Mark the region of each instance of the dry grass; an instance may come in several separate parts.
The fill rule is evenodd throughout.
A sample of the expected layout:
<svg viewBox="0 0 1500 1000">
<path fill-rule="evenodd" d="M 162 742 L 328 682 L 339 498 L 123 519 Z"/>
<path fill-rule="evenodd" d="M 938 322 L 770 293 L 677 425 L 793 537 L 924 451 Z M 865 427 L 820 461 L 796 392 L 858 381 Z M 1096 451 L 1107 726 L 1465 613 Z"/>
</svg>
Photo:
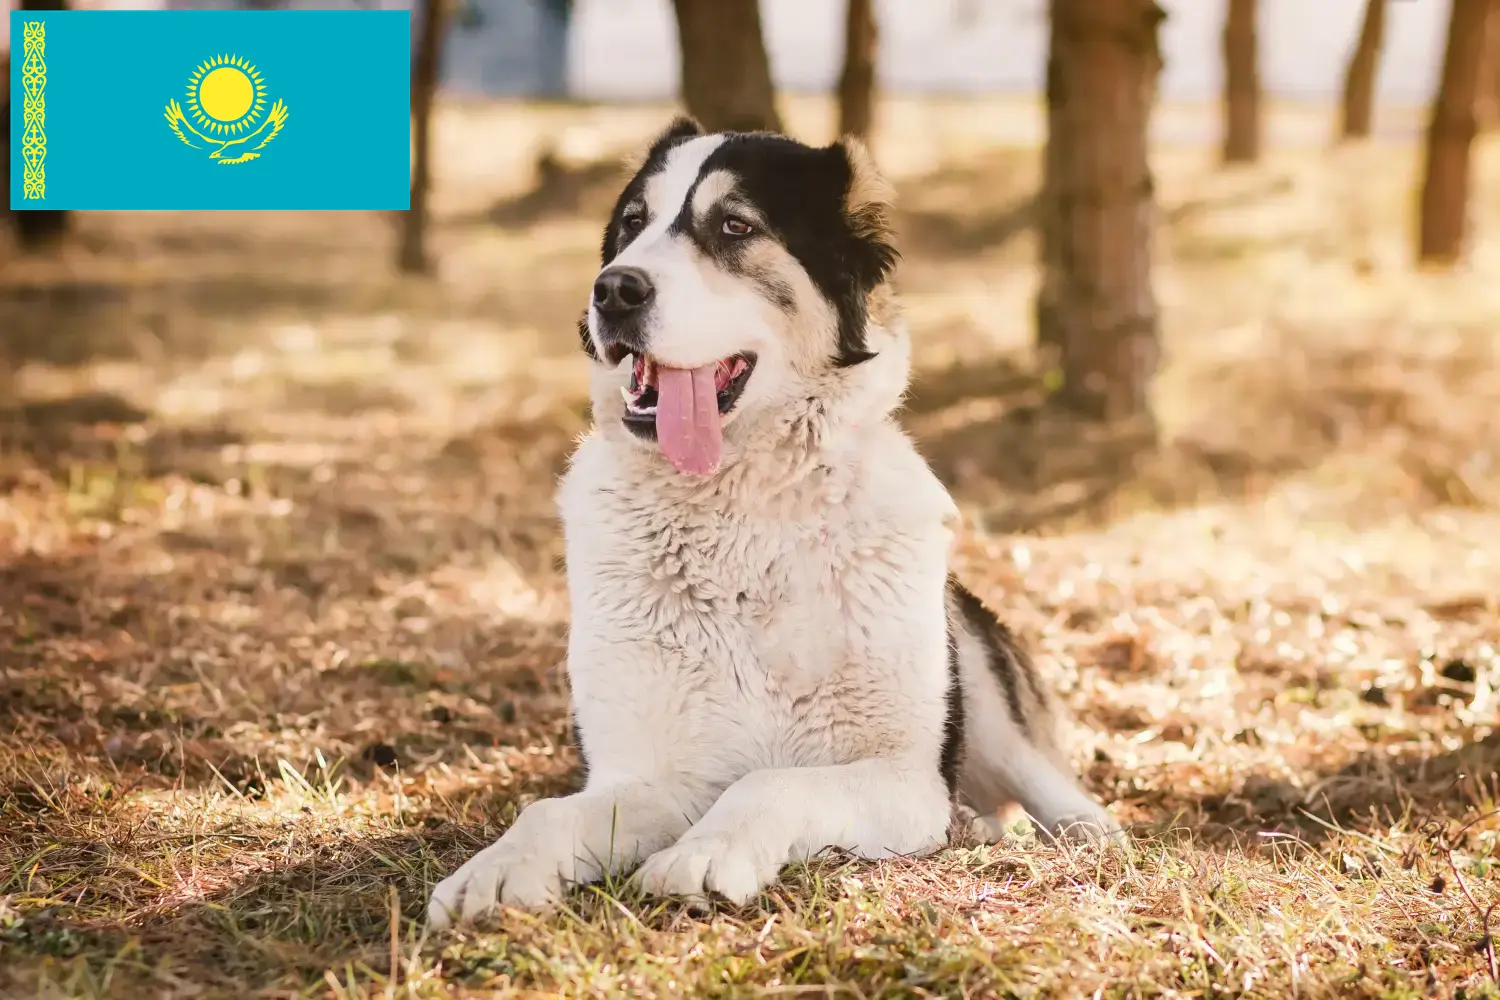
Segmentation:
<svg viewBox="0 0 1500 1000">
<path fill-rule="evenodd" d="M 752 907 L 699 919 L 607 887 L 579 893 L 568 911 L 430 940 L 420 933 L 426 889 L 532 799 L 568 787 L 576 761 L 563 744 L 565 602 L 550 489 L 585 414 L 571 324 L 591 266 L 609 171 L 563 171 L 544 194 L 528 193 L 525 166 L 540 137 L 563 133 L 562 159 L 603 155 L 648 133 L 665 109 L 447 109 L 436 282 L 394 281 L 387 221 L 365 216 L 91 216 L 65 261 L 0 260 L 0 315 L 18 398 L 0 458 L 0 997 L 345 997 L 709 995 L 1495 997 L 1499 822 L 1500 554 L 1500 144 L 1482 149 L 1474 267 L 1460 275 L 1414 275 L 1405 258 L 1413 149 L 1280 150 L 1254 171 L 1218 174 L 1207 149 L 1160 147 L 1161 276 L 1168 359 L 1158 392 L 1166 443 L 1149 453 L 1066 424 L 1043 408 L 1025 344 L 1033 270 L 1025 222 L 1036 171 L 1034 107 L 898 104 L 876 149 L 904 196 L 906 300 L 919 337 L 919 379 L 906 419 L 968 515 L 960 572 L 1043 650 L 1087 729 L 1077 754 L 1091 785 L 1136 831 L 1132 853 L 1063 853 L 1025 836 L 991 850 L 958 845 L 931 860 L 873 865 L 834 858 L 795 871 Z M 828 110 L 810 102 L 791 109 L 795 129 L 822 136 Z"/>
</svg>

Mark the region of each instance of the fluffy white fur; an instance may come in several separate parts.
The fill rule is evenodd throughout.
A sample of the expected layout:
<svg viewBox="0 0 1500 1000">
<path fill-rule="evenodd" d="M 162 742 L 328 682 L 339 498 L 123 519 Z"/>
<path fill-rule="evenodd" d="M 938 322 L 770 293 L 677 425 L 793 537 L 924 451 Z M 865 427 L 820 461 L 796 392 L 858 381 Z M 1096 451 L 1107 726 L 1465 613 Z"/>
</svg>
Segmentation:
<svg viewBox="0 0 1500 1000">
<path fill-rule="evenodd" d="M 677 474 L 652 443 L 636 440 L 622 425 L 620 391 L 630 367 L 593 364 L 594 427 L 573 456 L 559 492 L 572 612 L 567 665 L 589 775 L 580 793 L 530 804 L 506 833 L 435 887 L 428 912 L 434 926 L 475 919 L 502 904 L 531 908 L 555 902 L 570 884 L 633 868 L 647 892 L 701 898 L 710 891 L 743 903 L 775 879 L 782 865 L 835 846 L 868 858 L 930 853 L 946 841 L 952 801 L 938 766 L 945 732 L 948 655 L 947 562 L 958 513 L 950 497 L 891 417 L 908 382 L 909 348 L 904 322 L 889 315 L 867 331 L 872 360 L 843 370 L 823 362 L 834 339 L 832 313 L 807 285 L 794 316 L 775 310 L 732 279 L 689 257 L 654 220 L 619 260 L 652 271 L 663 313 L 652 335 L 652 354 L 680 365 L 701 364 L 739 351 L 756 350 L 761 361 L 726 431 L 722 471 L 702 479 Z M 970 734 L 962 788 L 982 807 L 1017 798 L 1051 829 L 1079 820 L 1095 830 L 1115 828 L 1107 814 L 1081 791 L 1060 758 L 1034 746 L 1009 718 L 977 638 L 958 629 Z M 655 221 L 674 214 L 717 136 L 680 145 L 647 189 Z"/>
</svg>

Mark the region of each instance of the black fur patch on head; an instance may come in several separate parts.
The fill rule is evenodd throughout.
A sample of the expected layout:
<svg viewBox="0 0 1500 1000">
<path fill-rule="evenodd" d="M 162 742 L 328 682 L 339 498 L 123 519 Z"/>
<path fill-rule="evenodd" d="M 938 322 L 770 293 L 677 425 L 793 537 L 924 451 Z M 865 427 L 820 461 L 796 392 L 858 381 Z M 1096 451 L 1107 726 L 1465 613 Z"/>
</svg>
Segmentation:
<svg viewBox="0 0 1500 1000">
<path fill-rule="evenodd" d="M 866 342 L 870 294 L 887 279 L 898 258 L 887 216 L 889 206 L 876 192 L 878 179 L 862 146 L 841 142 L 817 149 L 773 132 L 731 133 L 700 167 L 699 180 L 721 169 L 734 176 L 737 194 L 757 210 L 771 236 L 785 247 L 834 310 L 838 324 L 833 362 L 842 367 L 854 366 L 873 357 Z M 601 266 L 608 266 L 632 238 L 624 225 L 627 210 L 641 202 L 648 179 L 660 172 L 673 148 L 705 133 L 692 118 L 678 117 L 651 145 L 639 168 L 617 199 L 602 237 Z M 794 290 L 774 274 L 755 273 L 746 263 L 745 245 L 714 238 L 723 219 L 700 220 L 708 231 L 696 232 L 691 213 L 691 191 L 672 229 L 690 234 L 705 252 L 731 270 L 760 283 L 768 298 L 782 309 L 793 308 Z M 594 357 L 594 348 L 585 328 L 579 331 L 584 350 Z"/>
<path fill-rule="evenodd" d="M 771 235 L 784 245 L 835 311 L 838 325 L 835 364 L 849 367 L 874 357 L 865 347 L 869 295 L 886 280 L 898 257 L 884 214 L 886 205 L 864 201 L 860 188 L 870 183 L 860 172 L 872 169 L 841 143 L 815 149 L 787 137 L 769 133 L 732 134 L 703 164 L 700 178 L 722 169 L 735 177 L 737 193 L 763 217 Z M 712 233 L 694 234 L 706 251 L 721 260 L 730 270 L 736 270 L 738 245 L 714 239 Z M 773 301 L 789 303 L 792 290 L 776 287 L 773 276 L 746 275 L 763 280 Z M 690 197 L 674 226 L 691 231 Z M 706 221 L 715 233 L 723 220 L 711 219 Z"/>
<path fill-rule="evenodd" d="M 625 209 L 633 202 L 641 198 L 646 181 L 662 168 L 670 151 L 685 141 L 703 134 L 701 126 L 694 120 L 685 116 L 679 116 L 654 140 L 632 178 L 618 197 L 603 233 L 601 249 L 601 267 L 607 266 L 626 245 L 621 239 L 621 226 Z M 581 348 L 590 359 L 600 360 L 588 327 L 588 313 L 586 309 L 579 320 L 578 329 Z"/>
<path fill-rule="evenodd" d="M 623 250 L 625 243 L 621 239 L 621 227 L 625 209 L 642 198 L 647 181 L 662 169 L 671 150 L 685 142 L 703 134 L 701 126 L 694 120 L 685 116 L 679 116 L 653 142 L 636 172 L 617 199 L 603 234 L 601 249 L 601 267 L 606 266 Z"/>
</svg>

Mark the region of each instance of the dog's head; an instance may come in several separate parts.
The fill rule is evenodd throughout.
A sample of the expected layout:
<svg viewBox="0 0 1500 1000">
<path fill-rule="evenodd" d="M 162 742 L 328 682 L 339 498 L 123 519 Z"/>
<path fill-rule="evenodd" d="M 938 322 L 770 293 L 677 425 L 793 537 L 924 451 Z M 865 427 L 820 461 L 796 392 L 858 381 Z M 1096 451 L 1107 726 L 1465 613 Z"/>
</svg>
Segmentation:
<svg viewBox="0 0 1500 1000">
<path fill-rule="evenodd" d="M 858 391 L 860 381 L 894 387 L 873 405 L 889 410 L 904 387 L 907 365 L 904 332 L 896 332 L 887 280 L 897 257 L 889 221 L 890 192 L 861 144 L 849 139 L 818 149 L 770 132 L 704 134 L 694 122 L 680 118 L 655 141 L 618 199 L 603 237 L 602 263 L 580 331 L 583 347 L 598 363 L 594 401 L 597 422 L 618 424 L 642 447 L 658 448 L 679 471 L 700 475 L 715 472 L 736 453 L 738 440 L 766 433 L 798 408 L 822 407 Z"/>
</svg>

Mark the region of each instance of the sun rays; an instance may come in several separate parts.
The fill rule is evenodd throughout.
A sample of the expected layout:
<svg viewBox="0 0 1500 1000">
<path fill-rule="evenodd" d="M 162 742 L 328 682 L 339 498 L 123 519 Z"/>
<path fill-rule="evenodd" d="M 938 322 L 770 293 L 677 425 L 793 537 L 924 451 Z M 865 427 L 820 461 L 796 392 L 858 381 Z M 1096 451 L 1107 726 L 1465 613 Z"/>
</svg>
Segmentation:
<svg viewBox="0 0 1500 1000">
<path fill-rule="evenodd" d="M 213 57 L 194 69 L 187 88 L 187 107 L 197 127 L 207 133 L 226 137 L 240 134 L 257 126 L 264 109 L 266 88 L 256 67 L 240 56 L 224 54 Z"/>
</svg>

